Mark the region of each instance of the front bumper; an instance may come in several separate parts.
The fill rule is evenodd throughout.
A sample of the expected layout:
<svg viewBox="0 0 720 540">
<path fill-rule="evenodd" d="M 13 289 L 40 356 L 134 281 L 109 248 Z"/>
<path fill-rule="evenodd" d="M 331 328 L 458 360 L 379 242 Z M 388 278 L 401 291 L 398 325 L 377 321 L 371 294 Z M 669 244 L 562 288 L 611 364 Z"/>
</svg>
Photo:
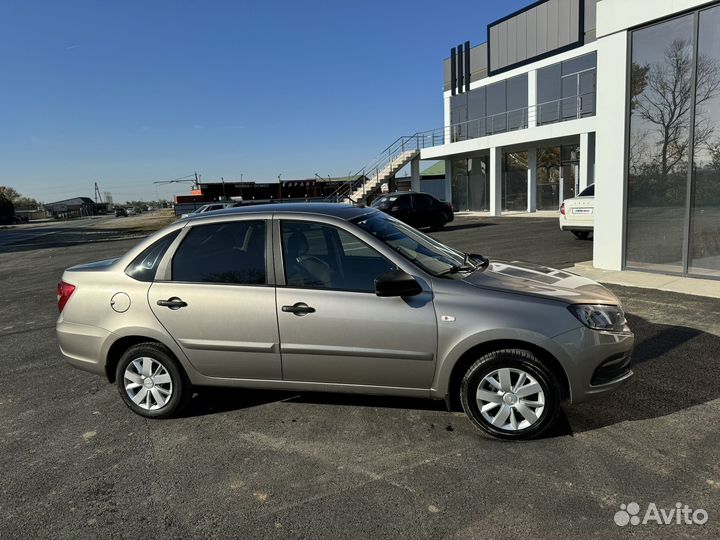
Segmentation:
<svg viewBox="0 0 720 540">
<path fill-rule="evenodd" d="M 583 326 L 557 336 L 548 342 L 548 349 L 557 349 L 552 351 L 563 367 L 568 379 L 571 403 L 578 403 L 591 400 L 612 392 L 634 375 L 631 366 L 631 356 L 634 345 L 634 334 L 630 331 L 619 333 L 592 330 Z"/>
</svg>

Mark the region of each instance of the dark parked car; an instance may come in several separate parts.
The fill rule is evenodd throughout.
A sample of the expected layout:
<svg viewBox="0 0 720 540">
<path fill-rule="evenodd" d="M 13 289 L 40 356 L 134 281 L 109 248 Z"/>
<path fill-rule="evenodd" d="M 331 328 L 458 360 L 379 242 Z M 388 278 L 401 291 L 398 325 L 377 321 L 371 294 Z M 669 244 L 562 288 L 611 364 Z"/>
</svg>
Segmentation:
<svg viewBox="0 0 720 540">
<path fill-rule="evenodd" d="M 432 229 L 440 229 L 453 220 L 454 216 L 452 205 L 448 203 L 442 202 L 430 194 L 414 192 L 395 192 L 383 195 L 374 201 L 371 206 L 388 214 L 416 228 L 428 227 Z"/>
<path fill-rule="evenodd" d="M 128 214 L 127 213 L 126 209 L 121 207 L 117 207 L 116 209 L 115 207 L 115 217 L 127 217 Z"/>
</svg>

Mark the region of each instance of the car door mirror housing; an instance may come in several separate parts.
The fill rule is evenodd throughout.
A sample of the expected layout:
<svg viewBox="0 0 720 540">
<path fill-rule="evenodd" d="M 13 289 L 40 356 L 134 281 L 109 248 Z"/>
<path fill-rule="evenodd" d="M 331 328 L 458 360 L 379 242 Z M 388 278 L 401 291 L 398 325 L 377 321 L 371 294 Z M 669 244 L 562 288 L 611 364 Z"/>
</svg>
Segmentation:
<svg viewBox="0 0 720 540">
<path fill-rule="evenodd" d="M 409 274 L 399 269 L 397 270 L 392 270 L 382 275 L 375 280 L 375 291 L 377 296 L 382 297 L 403 297 L 416 296 L 422 292 L 422 288 L 415 278 Z"/>
</svg>

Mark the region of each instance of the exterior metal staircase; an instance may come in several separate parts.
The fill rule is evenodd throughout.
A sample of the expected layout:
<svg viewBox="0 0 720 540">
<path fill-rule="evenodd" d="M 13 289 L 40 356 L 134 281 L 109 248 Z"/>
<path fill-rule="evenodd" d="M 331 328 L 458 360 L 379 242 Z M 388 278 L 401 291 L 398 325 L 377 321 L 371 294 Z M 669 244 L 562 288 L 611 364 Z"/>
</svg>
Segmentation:
<svg viewBox="0 0 720 540">
<path fill-rule="evenodd" d="M 369 197 L 378 193 L 383 183 L 391 179 L 406 165 L 415 158 L 419 158 L 420 150 L 425 147 L 432 145 L 423 134 L 419 133 L 414 135 L 400 137 L 385 149 L 369 163 L 361 169 L 347 181 L 325 199 L 329 202 L 344 202 L 358 205 L 365 204 Z"/>
</svg>

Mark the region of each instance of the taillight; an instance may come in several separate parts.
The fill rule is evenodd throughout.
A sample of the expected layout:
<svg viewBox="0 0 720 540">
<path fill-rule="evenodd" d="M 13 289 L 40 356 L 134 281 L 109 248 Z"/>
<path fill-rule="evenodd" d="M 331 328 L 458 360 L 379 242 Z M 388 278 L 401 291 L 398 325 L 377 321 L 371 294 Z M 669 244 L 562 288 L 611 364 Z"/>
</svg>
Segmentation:
<svg viewBox="0 0 720 540">
<path fill-rule="evenodd" d="M 57 304 L 59 312 L 62 312 L 66 304 L 70 297 L 73 293 L 76 287 L 73 285 L 65 282 L 61 280 L 57 286 Z"/>
<path fill-rule="evenodd" d="M 560 214 L 564 216 L 565 214 L 565 206 L 564 201 L 561 205 L 560 210 Z"/>
</svg>

